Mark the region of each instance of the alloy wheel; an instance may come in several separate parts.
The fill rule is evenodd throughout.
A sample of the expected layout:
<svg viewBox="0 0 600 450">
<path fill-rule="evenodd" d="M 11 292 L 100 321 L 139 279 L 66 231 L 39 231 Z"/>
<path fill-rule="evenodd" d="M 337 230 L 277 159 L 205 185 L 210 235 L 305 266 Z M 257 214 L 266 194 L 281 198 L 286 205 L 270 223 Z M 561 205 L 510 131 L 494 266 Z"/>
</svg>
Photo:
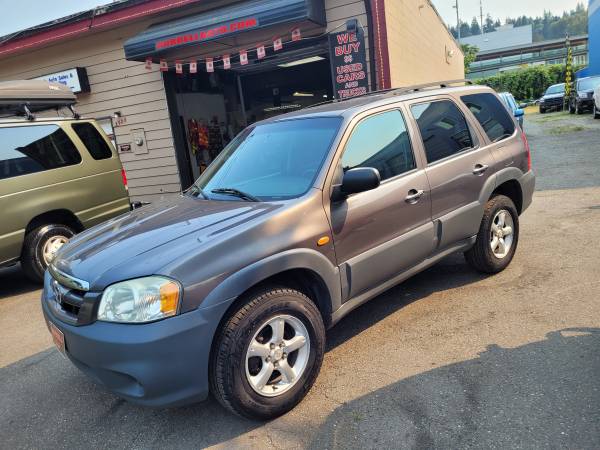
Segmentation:
<svg viewBox="0 0 600 450">
<path fill-rule="evenodd" d="M 512 217 L 509 211 L 502 209 L 496 213 L 492 222 L 490 233 L 490 247 L 493 253 L 497 258 L 501 259 L 505 257 L 509 254 L 513 242 L 514 224 Z"/>
<path fill-rule="evenodd" d="M 254 391 L 263 396 L 274 397 L 282 394 L 294 386 L 302 376 L 307 366 L 310 352 L 310 338 L 306 326 L 296 317 L 289 315 L 277 315 L 262 324 L 252 338 L 248 347 L 245 362 L 247 380 Z"/>
</svg>

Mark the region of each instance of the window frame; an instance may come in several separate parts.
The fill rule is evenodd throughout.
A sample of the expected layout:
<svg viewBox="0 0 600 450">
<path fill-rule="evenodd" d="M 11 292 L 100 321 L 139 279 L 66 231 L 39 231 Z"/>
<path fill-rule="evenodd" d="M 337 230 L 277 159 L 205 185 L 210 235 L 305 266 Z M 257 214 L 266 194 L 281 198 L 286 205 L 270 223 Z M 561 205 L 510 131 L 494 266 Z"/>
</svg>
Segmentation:
<svg viewBox="0 0 600 450">
<path fill-rule="evenodd" d="M 519 134 L 520 128 L 512 111 L 507 110 L 509 118 L 513 123 L 514 127 L 513 133 L 509 136 L 507 136 L 495 142 L 490 139 L 482 125 L 472 111 L 467 106 L 463 99 L 463 97 L 471 95 L 488 94 L 496 96 L 504 107 L 504 103 L 497 93 L 485 90 L 483 91 L 467 92 L 458 94 L 458 99 L 465 112 L 472 118 L 472 122 L 477 128 L 481 136 L 485 141 L 487 146 L 497 145 L 513 139 Z"/>
<path fill-rule="evenodd" d="M 466 111 L 462 104 L 453 97 L 447 96 L 433 96 L 431 97 L 425 97 L 406 102 L 406 107 L 410 114 L 410 119 L 414 129 L 414 133 L 417 135 L 422 154 L 425 167 L 432 167 L 481 148 L 481 138 L 478 130 L 474 126 L 473 122 L 468 115 L 471 111 Z M 412 113 L 412 107 L 424 104 L 428 104 L 442 101 L 447 101 L 452 103 L 462 115 L 464 119 L 472 141 L 472 147 L 466 148 L 458 152 L 432 162 L 428 162 L 425 143 L 422 136 L 417 120 Z"/>
<path fill-rule="evenodd" d="M 392 182 L 410 174 L 412 174 L 421 169 L 421 164 L 419 156 L 414 145 L 409 122 L 407 120 L 405 112 L 400 104 L 386 105 L 387 106 L 391 106 L 384 109 L 379 109 L 369 110 L 367 114 L 361 116 L 350 126 L 346 128 L 347 135 L 344 140 L 341 150 L 335 161 L 334 170 L 341 162 L 348 145 L 354 133 L 360 124 L 369 119 L 378 115 L 396 111 L 399 113 L 405 126 L 410 146 L 414 159 L 415 167 L 409 170 L 388 178 L 381 180 L 380 185 L 383 185 Z M 354 194 L 352 195 L 357 195 L 362 193 Z"/>
<path fill-rule="evenodd" d="M 77 163 L 55 167 L 34 172 L 30 172 L 5 178 L 0 178 L 0 182 L 8 183 L 12 180 L 22 179 L 24 177 L 29 177 L 46 173 L 68 169 L 79 166 L 83 166 L 84 162 L 87 158 L 87 155 L 79 149 L 71 134 L 71 130 L 66 129 L 60 124 L 53 122 L 46 122 L 40 121 L 36 123 L 13 124 L 9 124 L 1 129 L 33 128 L 34 127 L 54 127 L 58 130 L 59 128 L 65 136 L 71 143 L 79 159 Z"/>
<path fill-rule="evenodd" d="M 75 136 L 81 143 L 83 147 L 92 160 L 98 162 L 114 159 L 116 156 L 116 150 L 109 139 L 108 143 L 104 132 L 99 130 L 95 123 L 87 121 L 71 122 L 70 127 Z M 106 144 L 106 148 L 109 150 L 110 156 L 105 157 L 101 158 L 97 158 L 91 153 L 90 149 L 86 143 L 80 135 L 75 127 L 82 125 L 87 125 L 94 129 L 98 135 L 98 138 L 102 140 Z"/>
</svg>

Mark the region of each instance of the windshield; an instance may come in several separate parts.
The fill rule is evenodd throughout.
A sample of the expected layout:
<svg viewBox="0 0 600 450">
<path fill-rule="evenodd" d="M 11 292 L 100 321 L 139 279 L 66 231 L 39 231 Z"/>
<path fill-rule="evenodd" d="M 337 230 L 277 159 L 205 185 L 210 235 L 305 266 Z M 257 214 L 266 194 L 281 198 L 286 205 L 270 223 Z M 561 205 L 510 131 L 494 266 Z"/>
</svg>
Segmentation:
<svg viewBox="0 0 600 450">
<path fill-rule="evenodd" d="M 546 92 L 547 96 L 549 94 L 553 94 L 564 93 L 565 91 L 565 85 L 563 84 L 558 84 L 560 85 L 555 85 L 548 88 Z"/>
<path fill-rule="evenodd" d="M 600 77 L 589 77 L 591 78 L 586 78 L 579 81 L 578 84 L 578 90 L 581 91 L 588 91 L 593 90 L 598 86 L 600 85 Z"/>
<path fill-rule="evenodd" d="M 241 132 L 221 153 L 195 183 L 196 189 L 189 191 L 198 196 L 197 188 L 201 188 L 203 197 L 218 200 L 233 200 L 241 198 L 248 200 L 274 200 L 294 198 L 306 193 L 311 186 L 327 154 L 341 123 L 341 117 L 326 117 L 289 120 L 250 127 Z"/>
</svg>

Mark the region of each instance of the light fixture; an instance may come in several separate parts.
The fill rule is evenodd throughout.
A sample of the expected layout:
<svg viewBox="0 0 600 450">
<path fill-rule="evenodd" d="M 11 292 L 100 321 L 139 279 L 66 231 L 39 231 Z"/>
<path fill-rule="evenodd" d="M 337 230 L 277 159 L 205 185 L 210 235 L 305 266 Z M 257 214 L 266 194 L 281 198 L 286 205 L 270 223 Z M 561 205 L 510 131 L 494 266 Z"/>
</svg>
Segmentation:
<svg viewBox="0 0 600 450">
<path fill-rule="evenodd" d="M 311 56 L 313 57 L 309 57 L 294 61 L 280 64 L 278 64 L 278 67 L 285 68 L 301 65 L 314 62 L 320 61 L 326 59 L 320 56 Z"/>
<path fill-rule="evenodd" d="M 295 97 L 314 97 L 314 95 L 313 93 L 303 92 L 294 92 L 293 95 Z"/>
</svg>

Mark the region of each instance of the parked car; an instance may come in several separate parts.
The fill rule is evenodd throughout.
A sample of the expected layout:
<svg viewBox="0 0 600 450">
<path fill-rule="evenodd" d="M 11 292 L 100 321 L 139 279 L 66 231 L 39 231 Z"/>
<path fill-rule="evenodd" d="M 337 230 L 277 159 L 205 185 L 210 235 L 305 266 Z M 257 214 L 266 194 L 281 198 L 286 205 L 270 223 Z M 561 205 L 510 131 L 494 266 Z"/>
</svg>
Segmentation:
<svg viewBox="0 0 600 450">
<path fill-rule="evenodd" d="M 543 114 L 551 110 L 562 110 L 564 105 L 565 91 L 565 83 L 561 83 L 550 86 L 546 91 L 543 97 L 540 99 L 539 108 L 540 113 Z"/>
<path fill-rule="evenodd" d="M 517 120 L 521 128 L 524 129 L 524 117 L 525 113 L 524 109 L 528 106 L 525 104 L 517 104 L 516 100 L 512 94 L 508 92 L 503 92 L 498 94 L 500 98 L 504 104 L 511 113 Z"/>
<path fill-rule="evenodd" d="M 594 76 L 592 77 L 587 77 L 578 79 L 573 83 L 573 87 L 571 90 L 569 98 L 569 112 L 572 114 L 581 114 L 586 111 L 593 111 L 594 103 L 593 95 L 596 87 L 600 86 L 600 76 Z"/>
<path fill-rule="evenodd" d="M 600 85 L 595 88 L 593 99 L 594 97 L 593 113 L 594 119 L 600 119 Z"/>
<path fill-rule="evenodd" d="M 455 86 L 450 82 L 437 87 L 417 86 L 318 106 L 258 122 L 245 129 L 223 151 L 186 193 L 138 210 L 80 234 L 59 250 L 45 277 L 41 307 L 58 348 L 82 370 L 120 396 L 134 403 L 165 407 L 203 400 L 210 391 L 224 407 L 242 416 L 265 419 L 281 415 L 295 406 L 306 394 L 318 375 L 325 350 L 326 330 L 363 303 L 455 252 L 464 252 L 470 265 L 488 275 L 504 270 L 513 258 L 519 239 L 519 215 L 530 205 L 535 182 L 527 139 L 492 89 L 481 86 Z"/>
<path fill-rule="evenodd" d="M 2 217 L 0 224 L 0 267 L 20 262 L 25 274 L 34 281 L 41 282 L 45 271 L 57 250 L 75 234 L 130 210 L 130 204 L 122 166 L 110 142 L 94 120 L 58 118 L 35 119 L 34 112 L 61 104 L 72 105 L 75 101 L 75 95 L 63 85 L 40 81 L 0 82 L 0 112 L 6 116 L 19 111 L 28 116 L 0 119 L 0 198 Z"/>
</svg>

